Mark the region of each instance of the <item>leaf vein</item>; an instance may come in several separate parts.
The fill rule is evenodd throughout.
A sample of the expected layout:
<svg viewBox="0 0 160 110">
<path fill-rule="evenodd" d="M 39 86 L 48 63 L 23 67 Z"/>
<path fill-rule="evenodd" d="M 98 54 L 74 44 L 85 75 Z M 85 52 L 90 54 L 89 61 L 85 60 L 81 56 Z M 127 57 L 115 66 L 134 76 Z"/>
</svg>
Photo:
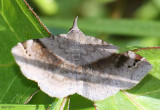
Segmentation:
<svg viewBox="0 0 160 110">
<path fill-rule="evenodd" d="M 21 41 L 20 37 L 18 35 L 9 23 L 7 19 L 4 14 L 0 11 L 0 13 L 2 17 L 8 26 L 10 30 L 11 30 L 18 40 L 19 41 Z"/>
<path fill-rule="evenodd" d="M 30 88 L 31 90 L 31 88 L 34 84 L 33 82 L 32 84 L 26 91 L 18 100 L 17 102 L 19 103 L 20 101 L 25 95 L 29 90 Z"/>
<path fill-rule="evenodd" d="M 0 68 L 3 67 L 7 67 L 11 66 L 15 64 L 15 62 L 9 62 L 11 63 L 4 64 L 0 64 Z"/>
<path fill-rule="evenodd" d="M 127 97 L 128 97 L 129 100 L 134 103 L 137 107 L 138 108 L 140 109 L 138 110 L 144 110 L 142 106 L 139 104 L 128 94 L 127 93 L 126 91 L 122 91 L 123 94 Z"/>
<path fill-rule="evenodd" d="M 5 96 L 6 94 L 9 90 L 11 86 L 17 77 L 16 75 L 13 80 L 12 80 L 4 94 L 1 98 L 1 101 Z"/>
</svg>

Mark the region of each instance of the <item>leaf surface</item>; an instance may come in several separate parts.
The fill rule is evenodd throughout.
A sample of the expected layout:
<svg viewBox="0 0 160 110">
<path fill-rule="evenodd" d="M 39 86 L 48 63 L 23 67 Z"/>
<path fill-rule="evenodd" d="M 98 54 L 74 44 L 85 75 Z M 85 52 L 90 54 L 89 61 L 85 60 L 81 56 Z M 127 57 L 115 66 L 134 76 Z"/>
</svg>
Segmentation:
<svg viewBox="0 0 160 110">
<path fill-rule="evenodd" d="M 48 105 L 28 105 L 14 104 L 0 104 L 0 110 L 47 110 L 48 109 Z"/>
<path fill-rule="evenodd" d="M 30 39 L 43 37 L 51 35 L 50 34 L 45 28 L 39 21 L 39 20 L 29 8 L 26 4 L 26 1 L 20 0 L 0 0 L 0 76 L 1 74 L 0 81 L 1 81 L 0 86 L 0 103 L 24 103 L 31 98 L 32 94 L 38 89 L 36 83 L 25 78 L 21 73 L 19 69 L 19 68 L 15 62 L 11 53 L 11 48 L 14 46 L 19 42 L 21 42 Z"/>
</svg>

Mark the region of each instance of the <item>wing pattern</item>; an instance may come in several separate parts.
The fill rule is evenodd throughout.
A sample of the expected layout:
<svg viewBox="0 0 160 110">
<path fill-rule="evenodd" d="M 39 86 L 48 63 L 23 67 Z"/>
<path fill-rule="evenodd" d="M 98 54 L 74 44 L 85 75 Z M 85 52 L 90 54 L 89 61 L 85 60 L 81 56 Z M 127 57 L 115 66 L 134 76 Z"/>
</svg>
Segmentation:
<svg viewBox="0 0 160 110">
<path fill-rule="evenodd" d="M 133 87 L 140 82 L 140 81 L 149 71 L 152 67 L 150 63 L 144 58 L 138 55 L 133 52 L 129 51 L 125 53 L 121 54 L 116 53 L 119 48 L 118 47 L 103 41 L 90 36 L 85 36 L 78 28 L 76 24 L 76 19 L 72 28 L 67 34 L 61 34 L 57 36 L 53 36 L 39 39 L 24 41 L 26 42 L 19 43 L 14 47 L 12 49 L 12 53 L 23 74 L 29 79 L 36 81 L 41 90 L 48 94 L 49 96 L 54 97 L 62 98 L 72 94 L 77 93 L 93 101 L 98 100 L 102 100 L 116 93 L 120 90 L 129 89 Z"/>
</svg>

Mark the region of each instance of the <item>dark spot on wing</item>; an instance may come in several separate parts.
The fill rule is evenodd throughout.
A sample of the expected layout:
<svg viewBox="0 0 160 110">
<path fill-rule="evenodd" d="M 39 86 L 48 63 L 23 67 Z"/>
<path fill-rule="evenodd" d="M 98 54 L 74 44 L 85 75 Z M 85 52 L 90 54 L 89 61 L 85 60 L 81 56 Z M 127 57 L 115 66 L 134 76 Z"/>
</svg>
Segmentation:
<svg viewBox="0 0 160 110">
<path fill-rule="evenodd" d="M 90 64 L 84 65 L 83 64 L 83 68 L 90 66 L 89 65 L 93 68 L 92 69 L 100 68 L 98 69 L 102 70 L 107 67 L 110 67 L 111 65 L 114 66 L 113 64 L 114 64 L 118 67 L 124 66 L 119 64 L 122 63 L 123 64 L 127 61 L 122 58 L 124 57 L 120 57 L 117 61 L 117 59 L 119 56 L 120 55 L 115 53 L 113 54 L 112 54 L 109 56 L 105 58 L 100 59 L 97 61 Z"/>
<path fill-rule="evenodd" d="M 135 65 L 141 60 L 135 60 L 133 64 L 133 66 L 137 66 Z"/>
<path fill-rule="evenodd" d="M 133 65 L 131 67 L 127 66 L 130 68 L 136 66 L 137 63 L 140 62 L 143 57 L 137 54 L 136 55 Z"/>
<path fill-rule="evenodd" d="M 127 60 L 130 58 L 126 56 L 122 54 L 123 55 L 118 56 L 115 62 L 115 67 L 119 68 L 120 67 L 124 65 L 127 61 Z"/>
</svg>

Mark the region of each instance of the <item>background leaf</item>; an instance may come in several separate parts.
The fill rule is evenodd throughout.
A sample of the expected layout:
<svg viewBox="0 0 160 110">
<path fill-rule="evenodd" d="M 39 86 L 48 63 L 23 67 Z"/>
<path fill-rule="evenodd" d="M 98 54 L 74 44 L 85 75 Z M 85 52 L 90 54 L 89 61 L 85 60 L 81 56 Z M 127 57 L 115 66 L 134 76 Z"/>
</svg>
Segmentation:
<svg viewBox="0 0 160 110">
<path fill-rule="evenodd" d="M 113 34 L 126 35 L 130 35 L 136 37 L 154 36 L 156 37 L 160 36 L 160 23 L 157 21 L 152 21 L 138 20 L 120 19 L 117 20 L 113 19 L 95 19 L 92 18 L 88 19 L 79 19 L 78 21 L 78 25 L 81 30 L 87 32 L 102 33 Z M 49 27 L 53 27 L 53 26 L 57 28 L 69 29 L 72 25 L 71 22 L 72 22 L 74 18 L 70 19 L 50 18 L 43 18 L 42 21 Z"/>
<path fill-rule="evenodd" d="M 37 17 L 32 13 L 26 5 L 24 1 L 20 0 L 0 0 L 0 46 L 0 76 L 1 74 L 0 81 L 1 81 L 0 86 L 0 103 L 8 103 L 6 104 L 13 103 L 25 103 L 32 95 L 38 88 L 37 89 L 37 84 L 25 78 L 24 77 L 21 73 L 11 54 L 11 48 L 17 44 L 19 42 L 21 42 L 28 39 L 37 38 L 48 36 L 51 34 L 47 32 L 47 31 L 39 21 Z"/>
<path fill-rule="evenodd" d="M 48 107 L 48 105 L 24 105 L 18 104 L 20 105 L 16 104 L 11 104 L 13 105 L 9 104 L 0 104 L 0 110 L 46 110 Z"/>
</svg>

